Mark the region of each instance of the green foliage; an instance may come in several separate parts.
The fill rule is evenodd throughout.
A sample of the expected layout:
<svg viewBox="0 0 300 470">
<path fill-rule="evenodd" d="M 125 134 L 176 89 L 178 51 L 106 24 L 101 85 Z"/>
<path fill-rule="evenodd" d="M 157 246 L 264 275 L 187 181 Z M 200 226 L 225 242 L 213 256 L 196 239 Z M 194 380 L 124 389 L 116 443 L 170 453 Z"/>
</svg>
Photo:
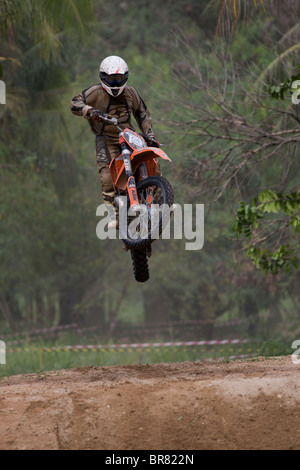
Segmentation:
<svg viewBox="0 0 300 470">
<path fill-rule="evenodd" d="M 262 212 L 258 208 L 256 199 L 253 199 L 252 204 L 248 206 L 245 202 L 241 202 L 238 210 L 237 211 L 237 216 L 233 226 L 233 230 L 236 234 L 237 239 L 242 234 L 249 238 L 252 238 L 252 226 L 255 230 L 258 226 L 258 219 L 262 218 L 263 216 Z"/>
<path fill-rule="evenodd" d="M 295 92 L 295 89 L 293 85 L 295 81 L 300 80 L 300 73 L 297 74 L 295 74 L 290 77 L 286 78 L 285 81 L 278 84 L 270 84 L 268 87 L 268 92 L 273 99 L 280 100 L 278 99 L 284 100 L 286 94 L 290 99 L 291 95 Z M 300 65 L 295 68 L 300 68 Z M 296 88 L 297 89 L 300 87 Z"/>
<path fill-rule="evenodd" d="M 271 250 L 265 250 L 252 245 L 246 245 L 247 251 L 247 255 L 252 261 L 258 269 L 262 269 L 265 273 L 270 272 L 274 275 L 276 275 L 282 270 L 288 273 L 292 272 L 291 271 L 292 267 L 297 268 L 298 266 L 298 258 L 294 256 L 295 250 L 288 245 L 281 245 L 279 249 L 275 252 L 271 252 Z"/>
<path fill-rule="evenodd" d="M 277 193 L 273 190 L 266 190 L 258 195 L 258 201 L 254 199 L 251 206 L 242 202 L 237 212 L 237 216 L 233 228 L 237 239 L 243 234 L 247 239 L 253 239 L 253 233 L 260 227 L 261 219 L 265 218 L 265 214 L 276 214 L 283 212 L 287 217 L 287 224 L 294 227 L 296 233 L 300 232 L 299 228 L 300 210 L 300 190 L 299 189 L 287 194 Z M 283 244 L 277 250 L 263 249 L 255 244 L 246 245 L 247 250 L 247 254 L 257 268 L 263 269 L 265 273 L 270 272 L 276 275 L 281 269 L 290 272 L 292 267 L 297 268 L 298 264 L 297 251 L 297 247 L 293 247 L 289 244 Z M 269 237 L 265 236 L 263 240 Z"/>
<path fill-rule="evenodd" d="M 61 0 L 2 0 L 0 6 L 0 19 L 1 31 L 6 36 L 11 27 L 17 34 L 21 27 L 27 34 L 35 39 L 35 43 L 39 44 L 40 50 L 45 57 L 49 58 L 49 53 L 60 46 L 59 32 L 69 32 L 72 28 L 76 27 L 77 31 L 87 31 L 87 22 L 93 18 L 94 4 L 94 0 L 65 0 L 62 4 Z"/>
</svg>

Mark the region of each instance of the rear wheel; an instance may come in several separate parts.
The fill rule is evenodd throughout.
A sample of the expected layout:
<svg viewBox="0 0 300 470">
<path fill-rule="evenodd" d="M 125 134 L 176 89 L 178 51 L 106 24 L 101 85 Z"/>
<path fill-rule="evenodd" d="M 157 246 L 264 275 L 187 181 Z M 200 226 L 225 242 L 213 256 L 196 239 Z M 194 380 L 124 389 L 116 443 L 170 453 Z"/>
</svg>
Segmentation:
<svg viewBox="0 0 300 470">
<path fill-rule="evenodd" d="M 148 281 L 149 277 L 148 259 L 147 254 L 147 248 L 142 248 L 144 249 L 132 249 L 131 252 L 131 256 L 132 258 L 134 275 L 137 282 L 144 282 Z"/>
<path fill-rule="evenodd" d="M 128 203 L 127 234 L 127 238 L 123 238 L 125 245 L 130 249 L 134 248 L 139 249 L 144 248 L 151 243 L 161 234 L 165 223 L 168 221 L 170 213 L 168 208 L 172 206 L 174 199 L 173 189 L 168 181 L 164 178 L 160 176 L 152 176 L 143 180 L 137 184 L 138 201 L 143 211 L 132 214 Z"/>
</svg>

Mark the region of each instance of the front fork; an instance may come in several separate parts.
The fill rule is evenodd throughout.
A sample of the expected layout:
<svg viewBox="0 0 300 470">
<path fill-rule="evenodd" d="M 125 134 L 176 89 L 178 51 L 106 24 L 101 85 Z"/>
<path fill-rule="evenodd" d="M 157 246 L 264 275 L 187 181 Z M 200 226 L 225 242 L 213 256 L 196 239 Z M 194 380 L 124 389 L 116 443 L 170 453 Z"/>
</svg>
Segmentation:
<svg viewBox="0 0 300 470">
<path fill-rule="evenodd" d="M 139 203 L 138 198 L 135 179 L 132 173 L 132 169 L 130 156 L 132 152 L 129 150 L 125 142 L 124 141 L 121 145 L 122 153 L 124 164 L 127 182 L 127 188 L 131 207 Z"/>
</svg>

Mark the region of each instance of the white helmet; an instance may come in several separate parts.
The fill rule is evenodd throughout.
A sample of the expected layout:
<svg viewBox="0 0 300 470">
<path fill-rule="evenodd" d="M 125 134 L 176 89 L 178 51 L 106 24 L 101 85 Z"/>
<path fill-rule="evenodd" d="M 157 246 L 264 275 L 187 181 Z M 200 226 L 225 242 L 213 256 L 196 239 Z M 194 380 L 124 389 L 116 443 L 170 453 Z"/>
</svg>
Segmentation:
<svg viewBox="0 0 300 470">
<path fill-rule="evenodd" d="M 100 66 L 99 72 L 100 82 L 102 86 L 109 94 L 113 96 L 117 96 L 121 94 L 125 87 L 127 82 L 129 73 L 127 64 L 123 59 L 117 56 L 109 56 L 103 60 Z"/>
</svg>

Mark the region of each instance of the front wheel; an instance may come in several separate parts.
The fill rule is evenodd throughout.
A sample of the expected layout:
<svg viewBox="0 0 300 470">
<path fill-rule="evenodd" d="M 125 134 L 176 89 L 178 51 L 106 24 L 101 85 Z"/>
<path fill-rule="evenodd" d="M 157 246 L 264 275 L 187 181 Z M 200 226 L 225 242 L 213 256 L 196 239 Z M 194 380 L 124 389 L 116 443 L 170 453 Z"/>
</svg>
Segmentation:
<svg viewBox="0 0 300 470">
<path fill-rule="evenodd" d="M 168 181 L 162 176 L 150 176 L 141 181 L 137 185 L 137 190 L 139 205 L 142 210 L 132 213 L 132 209 L 128 203 L 127 232 L 127 237 L 122 237 L 125 244 L 129 249 L 138 249 L 143 248 L 160 236 L 164 227 L 170 216 L 170 212 L 169 208 L 174 204 L 174 196 L 172 187 Z"/>
</svg>

